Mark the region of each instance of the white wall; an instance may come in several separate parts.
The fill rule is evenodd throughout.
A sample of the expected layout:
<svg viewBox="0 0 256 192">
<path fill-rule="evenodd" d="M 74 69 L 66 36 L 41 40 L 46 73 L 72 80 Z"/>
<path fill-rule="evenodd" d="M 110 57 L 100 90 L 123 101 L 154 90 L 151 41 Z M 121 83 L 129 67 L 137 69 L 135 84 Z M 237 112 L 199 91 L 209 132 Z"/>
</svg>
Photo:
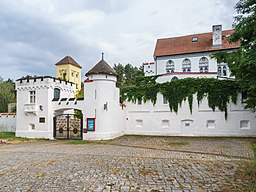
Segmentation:
<svg viewBox="0 0 256 192">
<path fill-rule="evenodd" d="M 15 132 L 16 130 L 16 114 L 10 113 L 0 113 L 0 132 Z"/>
<path fill-rule="evenodd" d="M 63 98 L 74 97 L 75 91 L 75 85 L 58 80 L 54 80 L 54 78 L 47 77 L 42 79 L 41 78 L 27 80 L 20 81 L 16 81 L 17 99 L 17 117 L 16 126 L 17 124 L 16 135 L 17 137 L 38 138 L 46 138 L 53 139 L 53 119 L 54 109 L 52 105 L 52 101 L 54 97 L 54 88 L 60 88 L 61 92 L 61 97 Z M 36 100 L 34 104 L 30 104 L 30 91 L 36 91 Z M 45 118 L 45 123 L 39 123 L 39 118 Z M 32 124 L 35 126 L 32 130 Z"/>
<path fill-rule="evenodd" d="M 163 104 L 163 98 L 160 92 L 157 96 L 157 102 L 155 106 L 150 102 L 140 105 L 134 104 L 130 102 L 126 103 L 126 127 L 125 134 L 157 135 L 172 136 L 256 136 L 256 114 L 248 110 L 244 110 L 240 101 L 242 96 L 240 94 L 238 100 L 239 105 L 230 104 L 228 107 L 228 117 L 225 121 L 224 113 L 217 110 L 214 112 L 209 108 L 207 99 L 206 98 L 198 108 L 196 96 L 194 96 L 193 105 L 193 110 L 192 115 L 190 112 L 188 102 L 183 102 L 181 107 L 179 107 L 178 113 L 170 112 L 169 105 L 167 104 Z M 243 126 L 248 122 L 248 128 Z M 189 123 L 188 127 L 184 126 Z"/>
<path fill-rule="evenodd" d="M 97 74 L 99 75 L 94 74 L 89 76 L 89 79 L 93 82 L 88 82 L 84 84 L 84 91 L 85 99 L 84 97 L 85 105 L 85 114 L 86 118 L 96 118 L 96 131 L 93 132 L 89 131 L 83 134 L 83 139 L 85 140 L 90 139 L 94 140 L 103 139 L 109 139 L 117 137 L 124 134 L 124 129 L 123 121 L 124 115 L 124 111 L 122 111 L 119 102 L 119 90 L 116 86 L 116 77 L 111 75 L 105 75 Z M 104 109 L 104 104 L 107 104 L 107 109 Z"/>
</svg>

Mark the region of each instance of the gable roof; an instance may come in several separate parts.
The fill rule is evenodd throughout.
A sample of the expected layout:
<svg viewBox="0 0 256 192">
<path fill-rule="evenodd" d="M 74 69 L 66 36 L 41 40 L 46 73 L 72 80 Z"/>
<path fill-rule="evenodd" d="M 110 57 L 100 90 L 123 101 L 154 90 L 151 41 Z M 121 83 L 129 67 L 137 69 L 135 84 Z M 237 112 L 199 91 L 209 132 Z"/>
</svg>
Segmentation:
<svg viewBox="0 0 256 192">
<path fill-rule="evenodd" d="M 64 58 L 55 64 L 55 65 L 70 64 L 71 64 L 80 68 L 83 68 L 70 56 L 65 56 Z"/>
<path fill-rule="evenodd" d="M 220 47 L 213 47 L 212 44 L 212 32 L 206 33 L 196 34 L 184 36 L 170 38 L 158 39 L 156 44 L 154 53 L 154 57 L 173 55 L 177 55 L 191 53 L 203 52 L 212 51 L 219 51 L 223 50 L 239 48 L 240 44 L 238 43 L 229 43 L 228 38 L 234 31 L 235 30 L 225 30 L 223 31 L 222 32 L 222 46 Z M 197 41 L 193 42 L 192 43 L 192 38 L 193 38 L 197 37 Z"/>
<path fill-rule="evenodd" d="M 104 60 L 103 59 L 97 63 L 93 68 L 86 73 L 86 76 L 93 74 L 105 74 L 117 76 L 117 74 L 115 70 Z"/>
</svg>

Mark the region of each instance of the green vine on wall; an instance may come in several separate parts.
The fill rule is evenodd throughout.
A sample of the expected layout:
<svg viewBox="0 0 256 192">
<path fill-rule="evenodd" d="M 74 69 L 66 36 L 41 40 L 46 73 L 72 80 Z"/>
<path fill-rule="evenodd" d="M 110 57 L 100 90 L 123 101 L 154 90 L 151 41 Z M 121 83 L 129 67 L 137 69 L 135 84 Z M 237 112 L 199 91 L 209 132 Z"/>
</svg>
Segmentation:
<svg viewBox="0 0 256 192">
<path fill-rule="evenodd" d="M 221 111 L 225 112 L 225 119 L 227 119 L 227 106 L 231 99 L 232 102 L 236 104 L 238 91 L 240 93 L 240 89 L 236 81 L 228 80 L 221 80 L 210 78 L 189 78 L 174 80 L 170 82 L 162 83 L 163 84 L 156 83 L 156 77 L 141 77 L 137 78 L 134 85 L 125 86 L 125 84 L 121 89 L 121 96 L 123 101 L 127 100 L 135 103 L 137 100 L 145 102 L 149 100 L 155 105 L 157 98 L 157 93 L 159 92 L 165 97 L 166 97 L 169 103 L 170 111 L 178 112 L 178 108 L 182 105 L 182 102 L 188 100 L 190 111 L 192 114 L 193 95 L 196 94 L 197 95 L 198 107 L 203 99 L 207 97 L 208 99 L 208 105 L 214 112 L 217 107 Z"/>
</svg>

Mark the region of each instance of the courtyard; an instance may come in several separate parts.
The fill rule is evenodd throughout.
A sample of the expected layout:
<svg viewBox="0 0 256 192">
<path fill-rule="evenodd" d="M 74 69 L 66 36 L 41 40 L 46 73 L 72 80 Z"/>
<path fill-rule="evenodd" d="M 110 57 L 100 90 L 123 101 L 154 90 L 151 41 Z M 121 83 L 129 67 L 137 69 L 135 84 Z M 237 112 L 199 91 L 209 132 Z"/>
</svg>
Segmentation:
<svg viewBox="0 0 256 192">
<path fill-rule="evenodd" d="M 124 136 L 113 140 L 92 142 L 59 140 L 55 141 L 43 141 L 29 142 L 9 145 L 5 144 L 0 144 L 0 191 L 115 191 L 209 191 L 227 191 L 227 189 L 246 188 L 246 182 L 234 176 L 240 172 L 244 165 L 251 163 L 254 155 L 251 145 L 255 140 L 255 138 L 228 138 L 166 137 L 134 136 Z"/>
</svg>

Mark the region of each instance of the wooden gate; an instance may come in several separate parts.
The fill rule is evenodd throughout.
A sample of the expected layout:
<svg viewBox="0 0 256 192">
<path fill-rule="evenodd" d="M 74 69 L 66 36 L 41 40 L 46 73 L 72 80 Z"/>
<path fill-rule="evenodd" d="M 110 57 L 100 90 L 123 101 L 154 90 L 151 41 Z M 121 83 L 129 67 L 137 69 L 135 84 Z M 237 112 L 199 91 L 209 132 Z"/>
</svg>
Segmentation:
<svg viewBox="0 0 256 192">
<path fill-rule="evenodd" d="M 77 117 L 73 114 L 61 114 L 63 115 L 58 115 L 54 117 L 54 138 L 57 139 L 82 139 L 83 121 L 83 117 Z"/>
</svg>

